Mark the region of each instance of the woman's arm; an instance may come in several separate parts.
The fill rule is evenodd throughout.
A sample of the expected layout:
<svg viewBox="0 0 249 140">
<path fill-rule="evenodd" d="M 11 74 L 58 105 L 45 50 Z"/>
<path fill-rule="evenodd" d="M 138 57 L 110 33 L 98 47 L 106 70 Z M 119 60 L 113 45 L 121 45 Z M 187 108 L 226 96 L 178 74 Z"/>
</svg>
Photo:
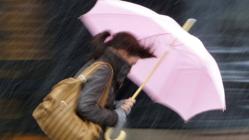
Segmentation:
<svg viewBox="0 0 249 140">
<path fill-rule="evenodd" d="M 99 99 L 102 95 L 105 87 L 108 82 L 110 77 L 111 77 L 112 71 L 108 66 L 104 66 L 96 71 L 88 80 L 82 89 L 80 93 L 79 99 L 78 101 L 77 112 L 81 117 L 89 120 L 93 122 L 98 123 L 105 126 L 114 126 L 117 122 L 118 118 L 118 114 L 114 111 L 105 108 L 101 108 L 97 103 Z"/>
</svg>

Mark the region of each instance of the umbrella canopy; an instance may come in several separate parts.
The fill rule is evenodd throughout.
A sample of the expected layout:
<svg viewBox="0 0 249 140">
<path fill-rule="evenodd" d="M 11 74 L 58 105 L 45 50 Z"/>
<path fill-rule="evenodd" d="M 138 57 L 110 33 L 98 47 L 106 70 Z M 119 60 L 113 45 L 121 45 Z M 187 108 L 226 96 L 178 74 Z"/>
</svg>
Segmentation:
<svg viewBox="0 0 249 140">
<path fill-rule="evenodd" d="M 145 91 L 153 100 L 170 108 L 176 112 L 186 121 L 198 114 L 205 111 L 217 109 L 225 110 L 225 100 L 224 89 L 219 69 L 217 64 L 213 58 L 208 52 L 200 40 L 184 30 L 170 17 L 158 14 L 151 10 L 136 4 L 123 1 L 113 0 L 99 0 L 91 10 L 80 18 L 92 34 L 94 35 L 106 30 L 110 30 L 113 34 L 122 31 L 127 31 L 135 35 L 142 44 L 153 47 L 154 53 L 157 57 L 148 59 L 139 60 L 136 65 L 133 66 L 131 71 L 128 76 L 132 81 L 138 85 L 142 84 L 155 65 L 162 56 L 165 56 L 160 65 L 144 88 Z"/>
</svg>

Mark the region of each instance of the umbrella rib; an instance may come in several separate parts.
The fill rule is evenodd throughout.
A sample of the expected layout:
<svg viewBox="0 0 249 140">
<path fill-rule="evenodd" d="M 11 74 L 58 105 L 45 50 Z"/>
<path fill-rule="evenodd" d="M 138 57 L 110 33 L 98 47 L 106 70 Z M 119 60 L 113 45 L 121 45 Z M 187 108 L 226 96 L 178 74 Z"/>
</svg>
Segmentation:
<svg viewBox="0 0 249 140">
<path fill-rule="evenodd" d="M 94 13 L 92 14 L 90 13 L 82 16 L 90 16 L 103 15 L 112 15 L 110 16 L 117 15 L 121 15 L 134 16 L 145 17 L 150 18 L 150 16 L 140 15 L 127 14 L 119 13 Z"/>
<path fill-rule="evenodd" d="M 170 33 L 163 33 L 159 34 L 156 34 L 144 37 L 145 38 L 138 39 L 138 41 L 139 41 L 149 38 L 153 37 L 166 35 L 170 35 Z"/>
</svg>

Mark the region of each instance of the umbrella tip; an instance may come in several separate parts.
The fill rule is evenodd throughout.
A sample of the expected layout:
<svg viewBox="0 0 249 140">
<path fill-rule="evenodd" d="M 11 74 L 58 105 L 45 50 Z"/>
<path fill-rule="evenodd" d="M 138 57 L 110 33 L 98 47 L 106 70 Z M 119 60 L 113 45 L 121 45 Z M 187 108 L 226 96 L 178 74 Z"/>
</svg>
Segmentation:
<svg viewBox="0 0 249 140">
<path fill-rule="evenodd" d="M 184 24 L 183 27 L 184 30 L 189 31 L 196 22 L 197 20 L 194 18 L 190 18 L 188 19 L 187 20 Z"/>
</svg>

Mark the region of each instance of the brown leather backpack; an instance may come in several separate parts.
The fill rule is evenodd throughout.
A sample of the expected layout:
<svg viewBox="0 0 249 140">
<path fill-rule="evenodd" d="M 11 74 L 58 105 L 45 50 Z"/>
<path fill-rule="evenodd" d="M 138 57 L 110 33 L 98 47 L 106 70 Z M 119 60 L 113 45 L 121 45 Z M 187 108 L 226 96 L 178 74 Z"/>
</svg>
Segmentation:
<svg viewBox="0 0 249 140">
<path fill-rule="evenodd" d="M 112 68 L 107 62 L 97 61 L 88 67 L 76 78 L 68 78 L 61 81 L 54 86 L 51 91 L 36 108 L 32 114 L 35 119 L 40 127 L 50 139 L 55 140 L 97 140 L 100 136 L 100 132 L 102 131 L 101 127 L 97 124 L 83 119 L 78 116 L 76 112 L 77 101 L 80 91 L 84 84 L 91 75 L 98 69 L 105 65 L 106 65 Z M 110 76 L 109 82 L 106 87 L 101 98 L 98 103 L 101 107 L 105 106 L 112 80 L 113 72 L 111 78 Z"/>
</svg>

